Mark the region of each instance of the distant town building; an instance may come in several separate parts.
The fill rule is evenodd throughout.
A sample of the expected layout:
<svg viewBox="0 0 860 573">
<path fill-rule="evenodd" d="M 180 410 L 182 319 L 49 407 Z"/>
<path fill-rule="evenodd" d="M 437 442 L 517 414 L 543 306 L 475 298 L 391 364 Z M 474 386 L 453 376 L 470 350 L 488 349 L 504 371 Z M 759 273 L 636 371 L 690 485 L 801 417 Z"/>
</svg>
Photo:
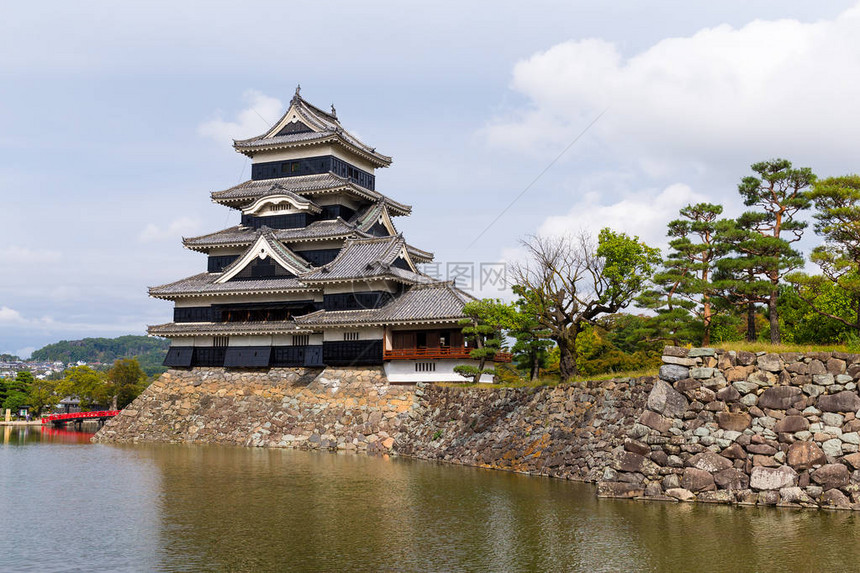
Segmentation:
<svg viewBox="0 0 860 573">
<path fill-rule="evenodd" d="M 344 129 L 334 111 L 327 112 L 302 99 L 298 87 L 287 111 L 269 131 L 257 137 L 233 142 L 234 148 L 252 159 L 250 180 L 211 195 L 213 201 L 239 212 L 240 224 L 217 232 L 183 240 L 185 247 L 208 255 L 207 271 L 148 290 L 151 296 L 175 302 L 173 322 L 149 327 L 149 334 L 172 339 L 164 365 L 172 367 L 216 367 L 239 368 L 352 366 L 383 365 L 390 382 L 443 381 L 464 380 L 453 371 L 454 365 L 472 362 L 458 322 L 463 316 L 463 305 L 473 298 L 452 284 L 421 273 L 416 265 L 432 261 L 433 254 L 408 244 L 395 227 L 394 217 L 410 215 L 411 208 L 376 191 L 376 169 L 390 166 L 392 160 Z"/>
</svg>

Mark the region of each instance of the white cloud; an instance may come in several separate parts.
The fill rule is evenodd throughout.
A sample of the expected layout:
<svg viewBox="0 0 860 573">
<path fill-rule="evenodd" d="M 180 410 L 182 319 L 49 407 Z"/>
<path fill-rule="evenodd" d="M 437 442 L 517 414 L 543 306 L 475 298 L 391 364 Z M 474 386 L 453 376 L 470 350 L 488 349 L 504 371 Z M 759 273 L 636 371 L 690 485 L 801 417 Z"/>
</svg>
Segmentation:
<svg viewBox="0 0 860 573">
<path fill-rule="evenodd" d="M 174 220 L 164 227 L 160 227 L 154 224 L 150 223 L 142 230 L 138 236 L 138 240 L 145 243 L 169 240 L 173 240 L 179 237 L 192 235 L 200 229 L 200 221 L 190 217 L 181 217 Z"/>
<path fill-rule="evenodd" d="M 61 254 L 56 251 L 48 250 L 30 249 L 30 248 L 11 245 L 11 246 L 0 248 L 0 264 L 18 265 L 29 264 L 52 263 L 60 260 Z"/>
<path fill-rule="evenodd" d="M 792 20 L 754 21 L 740 28 L 724 25 L 703 29 L 689 37 L 668 38 L 635 55 L 624 57 L 616 44 L 600 39 L 571 40 L 521 61 L 514 67 L 512 88 L 530 99 L 530 106 L 498 118 L 483 130 L 490 142 L 521 150 L 558 149 L 602 110 L 609 109 L 590 132 L 610 153 L 637 163 L 647 174 L 664 176 L 695 161 L 707 166 L 729 159 L 749 163 L 772 156 L 823 158 L 834 156 L 853 161 L 856 134 L 860 128 L 860 114 L 856 103 L 860 98 L 860 5 L 833 19 L 807 23 Z"/>
<path fill-rule="evenodd" d="M 21 312 L 3 305 L 0 309 L 0 327 L 13 327 L 22 331 L 43 331 L 52 333 L 59 332 L 110 332 L 125 333 L 144 330 L 144 325 L 133 323 L 115 323 L 103 324 L 87 322 L 59 321 L 50 316 L 31 318 L 24 315 Z"/>
<path fill-rule="evenodd" d="M 20 312 L 11 308 L 4 306 L 0 307 L 0 325 L 10 325 L 23 324 L 26 322 Z"/>
<path fill-rule="evenodd" d="M 234 121 L 223 120 L 219 111 L 217 118 L 205 122 L 198 126 L 198 133 L 211 138 L 222 144 L 233 139 L 243 139 L 256 136 L 268 130 L 283 114 L 283 106 L 281 100 L 266 95 L 258 91 L 248 90 L 242 96 L 248 106 L 237 114 Z"/>
<path fill-rule="evenodd" d="M 582 230 L 595 237 L 599 230 L 605 227 L 637 236 L 650 246 L 660 247 L 664 253 L 667 244 L 666 227 L 668 221 L 678 217 L 679 209 L 688 204 L 705 201 L 706 198 L 694 192 L 685 184 L 676 183 L 667 187 L 658 194 L 647 192 L 632 194 L 612 204 L 604 205 L 599 203 L 600 194 L 596 192 L 587 193 L 581 201 L 574 205 L 567 214 L 552 216 L 546 219 L 538 230 L 539 235 L 576 235 Z M 517 258 L 517 251 L 510 251 L 505 257 Z"/>
</svg>

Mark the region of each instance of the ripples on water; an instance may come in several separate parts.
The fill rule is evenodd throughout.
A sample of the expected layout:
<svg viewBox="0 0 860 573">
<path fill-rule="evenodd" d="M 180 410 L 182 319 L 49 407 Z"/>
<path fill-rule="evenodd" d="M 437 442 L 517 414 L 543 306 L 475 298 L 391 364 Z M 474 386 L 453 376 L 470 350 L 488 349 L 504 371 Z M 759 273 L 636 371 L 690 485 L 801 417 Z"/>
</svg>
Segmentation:
<svg viewBox="0 0 860 573">
<path fill-rule="evenodd" d="M 854 571 L 860 557 L 858 515 L 842 513 L 595 500 L 591 485 L 400 459 L 292 451 L 203 446 L 113 446 L 88 444 L 89 434 L 34 428 L 19 431 L 0 427 L 0 513 L 6 525 L 0 535 L 0 569 L 14 571 L 700 571 Z"/>
</svg>

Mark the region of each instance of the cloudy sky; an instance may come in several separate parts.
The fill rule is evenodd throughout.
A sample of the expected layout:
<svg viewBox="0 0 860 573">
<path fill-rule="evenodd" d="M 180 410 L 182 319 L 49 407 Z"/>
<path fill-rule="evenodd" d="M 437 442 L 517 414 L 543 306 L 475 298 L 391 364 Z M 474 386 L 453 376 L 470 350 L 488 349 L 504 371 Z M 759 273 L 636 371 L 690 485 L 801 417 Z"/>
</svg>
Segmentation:
<svg viewBox="0 0 860 573">
<path fill-rule="evenodd" d="M 568 233 L 609 225 L 661 246 L 666 222 L 690 201 L 723 202 L 729 215 L 741 212 L 735 185 L 754 161 L 782 156 L 826 176 L 858 171 L 857 140 L 860 126 L 860 3 L 839 0 L 817 3 L 789 0 L 494 2 L 315 2 L 28 2 L 6 6 L 0 25 L 0 351 L 22 354 L 55 340 L 145 332 L 145 325 L 170 321 L 171 304 L 147 298 L 146 288 L 205 270 L 205 256 L 182 249 L 180 239 L 236 224 L 236 213 L 211 203 L 208 194 L 249 178 L 248 161 L 231 149 L 230 139 L 260 134 L 281 115 L 298 82 L 305 97 L 324 108 L 333 102 L 344 125 L 395 160 L 391 168 L 378 173 L 377 189 L 413 206 L 413 217 L 396 220 L 412 244 L 435 252 L 440 263 L 493 262 L 515 255 L 519 238 L 531 233 Z"/>
</svg>

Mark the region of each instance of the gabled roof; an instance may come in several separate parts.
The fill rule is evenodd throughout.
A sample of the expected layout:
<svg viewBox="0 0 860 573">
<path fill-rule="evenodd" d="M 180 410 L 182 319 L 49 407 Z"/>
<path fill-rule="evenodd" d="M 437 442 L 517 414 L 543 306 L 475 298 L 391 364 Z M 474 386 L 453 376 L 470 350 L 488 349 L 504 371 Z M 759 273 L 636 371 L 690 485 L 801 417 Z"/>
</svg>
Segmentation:
<svg viewBox="0 0 860 573">
<path fill-rule="evenodd" d="M 378 278 L 385 278 L 411 284 L 428 282 L 433 280 L 418 272 L 406 248 L 406 243 L 401 235 L 387 237 L 353 238 L 347 240 L 334 260 L 301 276 L 302 282 L 346 282 L 361 281 Z M 403 259 L 410 269 L 400 268 L 394 264 L 399 259 Z"/>
<path fill-rule="evenodd" d="M 258 236 L 254 244 L 250 247 L 230 265 L 222 270 L 221 275 L 213 283 L 218 284 L 226 283 L 253 262 L 258 259 L 272 258 L 275 262 L 294 276 L 300 275 L 308 270 L 311 265 L 277 240 L 269 229 L 256 232 Z"/>
<path fill-rule="evenodd" d="M 310 200 L 282 187 L 276 184 L 270 189 L 271 193 L 261 197 L 249 205 L 244 207 L 242 210 L 244 214 L 254 214 L 258 212 L 266 205 L 277 205 L 287 203 L 295 209 L 302 211 L 307 211 L 318 215 L 322 210 L 320 206 Z"/>
<path fill-rule="evenodd" d="M 329 311 L 321 310 L 295 318 L 297 325 L 306 327 L 345 326 L 455 322 L 463 318 L 463 305 L 476 299 L 447 282 L 436 281 L 428 284 L 415 285 L 384 307 L 376 309 L 339 311 Z"/>
<path fill-rule="evenodd" d="M 263 197 L 285 191 L 290 191 L 302 196 L 310 196 L 337 193 L 344 193 L 366 201 L 384 201 L 389 208 L 392 216 L 407 215 L 411 213 L 411 206 L 397 202 L 378 192 L 361 186 L 346 178 L 330 173 L 259 180 L 249 180 L 225 190 L 212 192 L 211 197 L 214 202 L 235 208 L 241 208 Z"/>
<path fill-rule="evenodd" d="M 393 159 L 376 151 L 376 149 L 362 142 L 355 136 L 344 129 L 337 117 L 333 107 L 331 113 L 326 112 L 304 100 L 300 94 L 300 88 L 298 87 L 285 114 L 265 133 L 259 136 L 243 140 L 234 140 L 234 148 L 241 153 L 251 156 L 260 151 L 277 149 L 292 148 L 323 143 L 332 143 L 340 145 L 378 167 L 388 167 Z"/>
</svg>

